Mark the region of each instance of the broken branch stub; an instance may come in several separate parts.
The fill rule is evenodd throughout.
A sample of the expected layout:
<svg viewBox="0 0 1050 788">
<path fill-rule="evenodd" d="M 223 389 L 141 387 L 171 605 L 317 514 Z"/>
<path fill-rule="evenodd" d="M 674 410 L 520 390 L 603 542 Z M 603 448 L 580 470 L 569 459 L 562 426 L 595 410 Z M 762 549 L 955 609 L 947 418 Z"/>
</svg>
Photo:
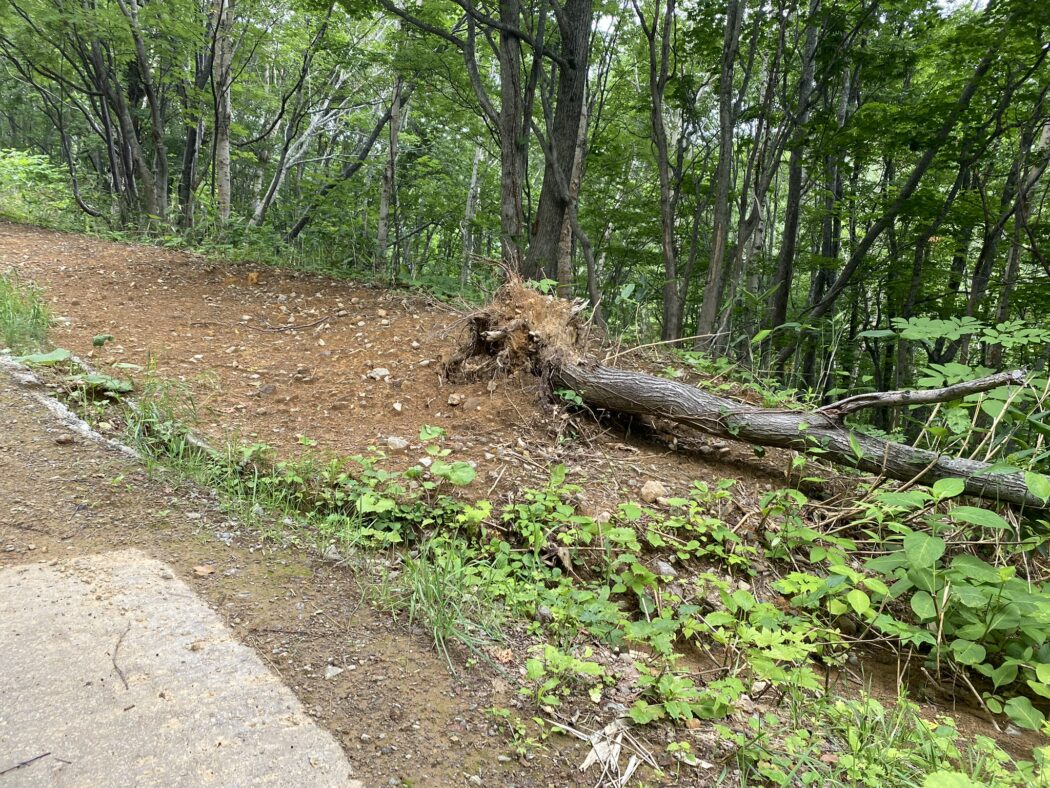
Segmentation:
<svg viewBox="0 0 1050 788">
<path fill-rule="evenodd" d="M 761 408 L 708 393 L 699 388 L 637 372 L 601 365 L 581 351 L 579 312 L 570 302 L 544 295 L 512 280 L 499 289 L 490 305 L 471 316 L 469 339 L 445 367 L 450 378 L 477 378 L 526 370 L 542 376 L 554 387 L 572 389 L 590 407 L 617 413 L 658 417 L 714 436 L 755 445 L 804 451 L 819 450 L 823 459 L 897 480 L 932 484 L 942 478 L 961 478 L 967 493 L 987 499 L 1038 509 L 1047 509 L 1047 503 L 1029 491 L 1023 472 L 998 472 L 988 463 L 951 457 L 852 431 L 842 423 L 845 414 L 876 405 L 899 406 L 946 401 L 1001 385 L 1023 383 L 1023 372 L 1009 372 L 939 390 L 858 395 L 812 412 Z"/>
</svg>

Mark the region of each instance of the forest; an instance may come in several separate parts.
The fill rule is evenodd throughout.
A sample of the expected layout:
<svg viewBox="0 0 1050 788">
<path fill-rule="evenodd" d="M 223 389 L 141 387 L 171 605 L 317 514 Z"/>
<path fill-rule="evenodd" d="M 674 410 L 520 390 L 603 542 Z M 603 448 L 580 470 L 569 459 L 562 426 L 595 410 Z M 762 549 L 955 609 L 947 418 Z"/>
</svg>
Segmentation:
<svg viewBox="0 0 1050 788">
<path fill-rule="evenodd" d="M 88 422 L 121 422 L 143 451 L 171 455 L 172 440 L 193 455 L 193 477 L 231 496 L 305 516 L 321 539 L 388 550 L 407 542 L 411 602 L 389 603 L 412 620 L 418 603 L 449 668 L 493 638 L 486 613 L 430 608 L 417 597 L 424 557 L 477 583 L 468 594 L 533 620 L 524 694 L 547 710 L 612 681 L 567 633 L 582 631 L 604 646 L 641 643 L 662 667 L 643 667 L 628 705 L 634 724 L 723 719 L 764 681 L 780 710 L 828 681 L 802 663 L 852 670 L 842 642 L 889 649 L 919 683 L 949 683 L 1000 743 L 1004 716 L 1015 729 L 1050 732 L 1050 588 L 1046 587 L 1050 447 L 1050 2 L 1033 0 L 0 0 L 0 217 L 7 221 L 250 267 L 245 291 L 292 271 L 331 278 L 324 312 L 294 306 L 310 287 L 291 279 L 265 319 L 246 311 L 224 352 L 240 359 L 242 330 L 280 342 L 331 329 L 371 361 L 354 376 L 389 393 L 395 415 L 364 415 L 369 396 L 339 406 L 357 426 L 395 419 L 378 450 L 420 449 L 427 461 L 389 476 L 358 454 L 355 480 L 242 446 L 236 463 L 156 409 L 163 397 L 114 417 L 87 406 L 89 386 L 103 385 L 114 408 L 133 388 L 86 369 L 72 371 Z M 875 761 L 821 761 L 818 742 L 728 730 L 740 784 L 1038 785 L 1049 750 L 1031 745 L 1016 764 L 990 743 L 967 751 L 943 740 L 910 768 L 889 775 Z M 41 240 L 17 230 L 0 292 L 0 349 L 47 350 L 46 329 L 27 341 L 40 291 L 78 307 L 102 301 L 126 322 L 94 335 L 94 351 L 115 377 L 154 368 L 106 353 L 152 328 L 117 301 L 149 279 L 109 246 L 95 273 L 41 265 Z M 588 490 L 565 472 L 573 441 L 629 452 L 609 431 L 725 462 L 723 487 L 692 465 L 687 499 L 634 474 L 629 485 L 652 509 L 619 500 L 604 521 L 583 509 Z M 514 398 L 516 472 L 491 469 L 490 499 L 464 503 L 462 491 L 505 454 L 459 443 L 454 428 L 404 421 L 431 356 L 445 360 L 440 385 L 462 385 L 466 394 L 438 394 L 456 420 L 511 373 L 533 373 L 528 405 Z M 827 706 L 819 719 L 793 708 L 795 726 L 831 725 L 859 752 L 904 730 L 884 716 L 870 731 L 854 706 Z M 204 326 L 226 280 L 194 280 L 154 305 L 159 327 L 171 303 Z M 673 667 L 698 631 L 719 643 L 710 683 Z M 422 325 L 449 303 L 469 335 L 439 352 Z M 228 402 L 217 423 L 252 410 L 275 390 L 261 357 L 250 406 Z M 304 351 L 271 344 L 300 382 L 320 376 Z M 299 434 L 294 449 L 365 447 L 333 427 L 335 437 Z M 407 293 L 425 321 L 400 330 L 390 300 Z M 764 564 L 778 567 L 768 588 L 806 614 L 787 612 L 758 593 Z M 717 759 L 671 742 L 675 769 Z M 734 496 L 755 474 L 779 474 L 761 494 Z M 381 352 L 412 354 L 416 372 L 402 374 Z M 33 367 L 72 363 L 68 355 L 21 356 Z M 127 279 L 107 294 L 103 268 L 113 263 Z M 329 388 L 311 400 L 319 412 L 344 396 Z M 188 342 L 180 351 L 195 365 L 210 352 Z M 703 588 L 692 595 L 679 589 L 685 567 Z M 343 298 L 342 281 L 380 289 Z M 156 283 L 179 278 L 160 255 Z M 229 321 L 250 307 L 251 298 L 224 306 Z M 763 640 L 760 612 L 785 639 Z M 541 467 L 543 483 L 512 478 Z M 19 290 L 23 271 L 44 290 Z M 702 574 L 711 561 L 730 579 Z M 49 324 L 68 343 L 73 329 Z M 460 578 L 445 593 L 466 594 Z"/>
</svg>

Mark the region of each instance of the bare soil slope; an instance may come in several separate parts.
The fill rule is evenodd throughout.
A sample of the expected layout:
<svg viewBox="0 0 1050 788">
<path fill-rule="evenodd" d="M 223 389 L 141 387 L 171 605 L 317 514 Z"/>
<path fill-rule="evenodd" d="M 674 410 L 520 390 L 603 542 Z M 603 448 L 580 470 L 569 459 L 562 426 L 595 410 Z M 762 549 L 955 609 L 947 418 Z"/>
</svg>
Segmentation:
<svg viewBox="0 0 1050 788">
<path fill-rule="evenodd" d="M 648 440 L 635 440 L 620 430 L 587 429 L 582 439 L 570 438 L 565 417 L 554 405 L 544 405 L 538 382 L 525 376 L 451 386 L 442 382 L 440 368 L 462 339 L 463 315 L 451 307 L 408 292 L 375 289 L 318 275 L 249 266 L 214 263 L 193 255 L 0 223 L 0 269 L 11 267 L 44 288 L 58 321 L 52 333 L 53 342 L 106 368 L 121 362 L 154 367 L 161 376 L 185 381 L 194 392 L 203 431 L 213 438 L 269 443 L 285 454 L 302 452 L 301 435 L 318 442 L 318 450 L 351 455 L 395 436 L 414 442 L 421 424 L 441 425 L 448 433 L 457 458 L 478 463 L 477 497 L 492 488 L 512 490 L 546 481 L 552 463 L 564 462 L 596 501 L 636 497 L 645 481 L 656 478 L 680 494 L 694 480 L 738 479 L 735 497 L 745 502 L 772 485 L 781 485 L 785 458 L 775 451 L 761 461 L 742 445 L 722 446 L 706 453 L 675 451 Z M 101 349 L 92 347 L 93 336 L 109 333 L 115 338 Z"/>
</svg>

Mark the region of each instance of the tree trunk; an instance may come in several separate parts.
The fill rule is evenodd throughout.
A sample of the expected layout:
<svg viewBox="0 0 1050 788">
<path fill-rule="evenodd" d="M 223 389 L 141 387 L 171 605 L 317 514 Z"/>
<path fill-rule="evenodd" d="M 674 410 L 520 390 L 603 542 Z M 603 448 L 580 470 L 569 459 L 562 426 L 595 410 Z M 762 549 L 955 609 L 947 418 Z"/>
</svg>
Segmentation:
<svg viewBox="0 0 1050 788">
<path fill-rule="evenodd" d="M 218 217 L 223 224 L 229 220 L 231 211 L 231 149 L 230 134 L 232 119 L 230 88 L 232 73 L 232 0 L 215 0 L 219 4 L 213 68 L 213 84 L 215 105 L 214 172 Z"/>
<path fill-rule="evenodd" d="M 461 229 L 463 259 L 460 274 L 460 283 L 463 288 L 468 285 L 472 259 L 477 251 L 477 239 L 474 227 L 478 201 L 480 165 L 484 154 L 484 148 L 479 143 L 475 149 L 467 195 L 464 217 Z"/>
<path fill-rule="evenodd" d="M 734 73 L 745 6 L 740 0 L 731 0 L 727 6 L 719 88 L 719 157 L 715 175 L 715 194 L 711 252 L 696 333 L 701 336 L 699 347 L 708 347 L 713 344 L 715 329 L 722 300 L 730 217 L 730 190 L 732 177 L 734 153 L 733 135 L 735 122 L 734 101 Z"/>
<path fill-rule="evenodd" d="M 834 405 L 812 412 L 766 409 L 708 394 L 694 387 L 643 374 L 607 367 L 585 360 L 553 367 L 552 384 L 576 391 L 588 406 L 624 413 L 657 416 L 723 438 L 752 444 L 804 451 L 813 448 L 821 449 L 821 458 L 894 479 L 929 484 L 944 478 L 962 478 L 969 494 L 993 500 L 1042 509 L 1046 503 L 1030 493 L 1023 474 L 989 472 L 993 465 L 972 460 L 951 458 L 929 451 L 853 432 L 842 421 L 843 412 Z M 871 405 L 907 404 L 909 400 L 893 402 L 894 396 L 911 392 L 871 394 Z M 1022 372 L 994 376 L 995 385 L 1024 382 Z M 964 396 L 953 392 L 947 399 Z"/>
<path fill-rule="evenodd" d="M 569 206 L 564 199 L 560 183 L 571 184 L 576 167 L 574 162 L 579 153 L 579 131 L 583 123 L 591 26 L 593 21 L 592 0 L 566 0 L 561 13 L 557 14 L 561 44 L 561 56 L 568 65 L 559 67 L 556 105 L 553 120 L 549 128 L 550 144 L 555 156 L 545 162 L 544 175 L 532 237 L 530 241 L 524 272 L 526 278 L 546 278 L 556 272 L 560 243 Z"/>
<path fill-rule="evenodd" d="M 377 241 L 375 270 L 380 271 L 386 262 L 391 208 L 394 203 L 394 196 L 398 139 L 400 128 L 401 106 L 401 82 L 399 78 L 395 84 L 389 124 L 389 140 L 388 159 L 383 171 L 377 230 Z M 397 264 L 395 255 L 391 268 L 391 279 L 395 278 Z"/>
<path fill-rule="evenodd" d="M 583 328 L 578 317 L 584 306 L 542 295 L 513 280 L 499 290 L 490 305 L 471 318 L 469 340 L 444 368 L 447 376 L 481 378 L 516 369 L 528 369 L 546 378 L 552 387 L 574 390 L 587 406 L 616 413 L 652 416 L 717 437 L 758 445 L 802 451 L 819 450 L 822 459 L 903 481 L 927 484 L 949 477 L 963 479 L 968 494 L 1042 510 L 1048 504 L 1030 493 L 1023 472 L 999 473 L 988 463 L 942 456 L 936 453 L 852 431 L 844 423 L 845 416 L 869 407 L 902 407 L 954 400 L 1005 385 L 1024 385 L 1025 375 L 1020 371 L 1006 372 L 936 390 L 884 392 L 857 395 L 813 411 L 764 408 L 710 394 L 696 387 L 637 372 L 608 367 L 580 354 L 577 347 Z"/>
<path fill-rule="evenodd" d="M 564 216 L 558 245 L 557 268 L 558 293 L 560 297 L 571 297 L 574 274 L 572 263 L 573 237 L 572 220 L 567 212 Z M 571 208 L 578 205 L 578 199 L 582 178 L 587 145 L 588 113 L 586 103 L 580 116 L 573 164 L 568 188 Z"/>
<path fill-rule="evenodd" d="M 648 45 L 651 134 L 656 154 L 660 196 L 661 238 L 661 252 L 664 266 L 662 340 L 678 339 L 681 335 L 683 319 L 682 300 L 680 294 L 677 267 L 677 251 L 675 241 L 676 202 L 671 184 L 671 167 L 668 139 L 664 118 L 664 102 L 667 83 L 670 77 L 669 67 L 674 35 L 676 0 L 662 0 L 655 5 L 651 21 L 647 18 L 642 7 L 635 3 L 635 10 Z"/>
<path fill-rule="evenodd" d="M 802 159 L 805 136 L 805 125 L 808 119 L 810 98 L 813 87 L 814 63 L 817 39 L 817 25 L 820 0 L 811 0 L 810 8 L 806 26 L 806 36 L 798 98 L 798 125 L 795 139 L 792 143 L 789 160 L 788 190 L 786 199 L 783 236 L 774 284 L 775 288 L 770 307 L 771 313 L 769 328 L 775 328 L 785 323 L 792 285 L 802 199 L 803 169 Z"/>
</svg>

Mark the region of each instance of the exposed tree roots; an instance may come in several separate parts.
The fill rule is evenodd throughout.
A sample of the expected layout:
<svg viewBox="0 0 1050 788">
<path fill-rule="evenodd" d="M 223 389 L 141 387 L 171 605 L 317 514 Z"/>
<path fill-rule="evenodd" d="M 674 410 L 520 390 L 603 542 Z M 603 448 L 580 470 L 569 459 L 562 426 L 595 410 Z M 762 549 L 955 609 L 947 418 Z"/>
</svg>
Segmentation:
<svg viewBox="0 0 1050 788">
<path fill-rule="evenodd" d="M 544 378 L 552 387 L 573 389 L 589 407 L 612 412 L 660 418 L 707 434 L 754 445 L 799 450 L 820 450 L 822 459 L 899 480 L 930 484 L 942 478 L 956 477 L 964 480 L 966 493 L 988 499 L 1038 509 L 1048 508 L 1045 502 L 1030 493 L 1023 473 L 995 471 L 988 463 L 955 458 L 856 432 L 843 423 L 846 415 L 868 407 L 942 402 L 1005 385 L 1023 385 L 1023 372 L 1012 371 L 942 389 L 916 392 L 887 392 L 861 395 L 812 411 L 762 408 L 704 392 L 696 387 L 641 373 L 601 365 L 585 352 L 581 304 L 546 296 L 513 279 L 499 290 L 490 304 L 470 317 L 468 340 L 446 366 L 446 374 L 453 379 L 488 377 L 525 370 Z"/>
</svg>

